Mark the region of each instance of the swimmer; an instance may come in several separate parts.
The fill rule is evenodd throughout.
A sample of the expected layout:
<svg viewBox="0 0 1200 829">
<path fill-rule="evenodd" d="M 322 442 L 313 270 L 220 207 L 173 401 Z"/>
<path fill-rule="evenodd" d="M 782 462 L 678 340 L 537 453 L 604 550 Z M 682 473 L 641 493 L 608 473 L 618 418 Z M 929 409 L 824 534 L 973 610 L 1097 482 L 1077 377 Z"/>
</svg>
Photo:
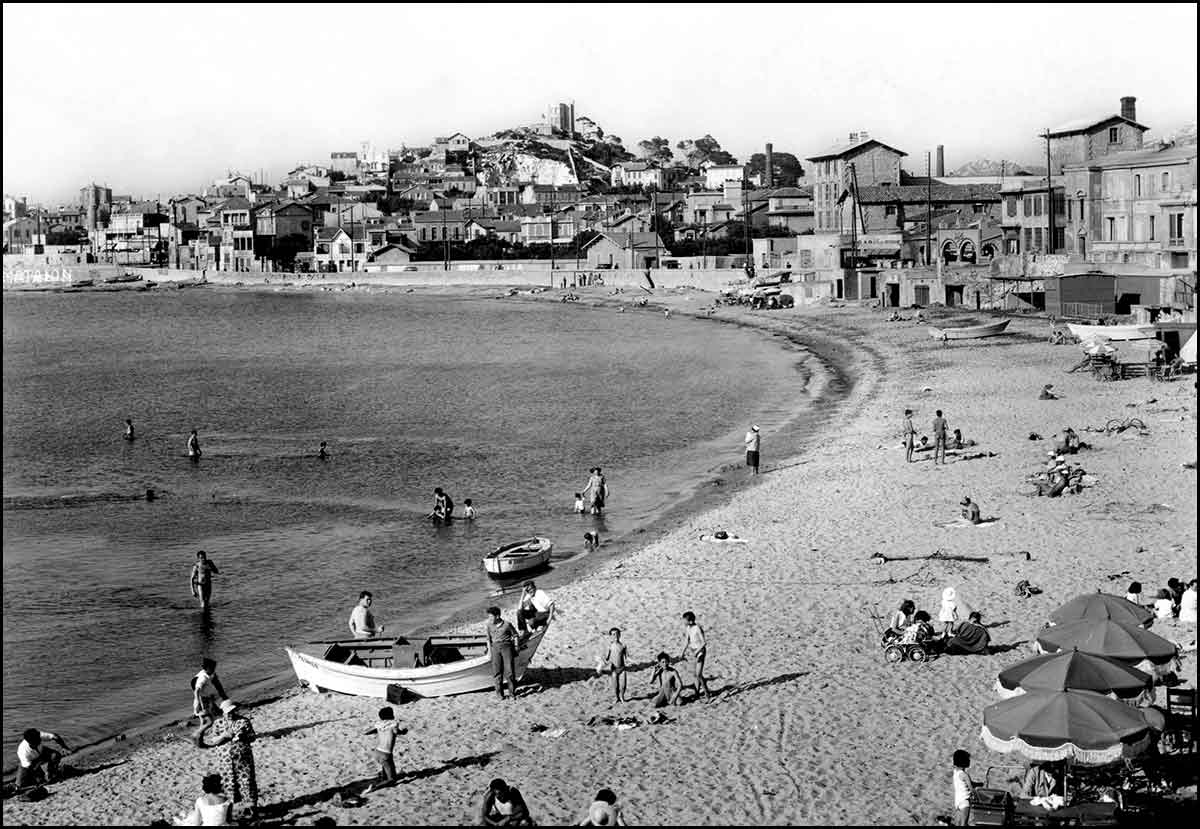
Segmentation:
<svg viewBox="0 0 1200 829">
<path fill-rule="evenodd" d="M 327 450 L 327 441 L 321 441 L 319 447 L 318 457 L 322 460 L 328 460 L 330 456 Z"/>
<path fill-rule="evenodd" d="M 129 441 L 133 441 L 135 438 L 134 428 L 131 419 L 125 419 L 126 428 L 125 426 L 124 440 Z"/>
<path fill-rule="evenodd" d="M 193 428 L 187 442 L 187 456 L 197 463 L 202 453 L 199 444 L 197 430 Z"/>
</svg>

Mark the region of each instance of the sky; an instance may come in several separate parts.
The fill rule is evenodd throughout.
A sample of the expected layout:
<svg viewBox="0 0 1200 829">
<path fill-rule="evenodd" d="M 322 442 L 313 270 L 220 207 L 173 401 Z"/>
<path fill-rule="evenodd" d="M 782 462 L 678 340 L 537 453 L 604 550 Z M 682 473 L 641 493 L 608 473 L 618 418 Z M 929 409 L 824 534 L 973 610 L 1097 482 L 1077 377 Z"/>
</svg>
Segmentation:
<svg viewBox="0 0 1200 829">
<path fill-rule="evenodd" d="M 77 201 L 79 188 L 91 180 L 142 198 L 198 191 L 231 168 L 275 182 L 299 162 L 320 162 L 369 140 L 379 149 L 428 144 L 434 136 L 462 132 L 474 138 L 537 121 L 552 102 L 567 101 L 629 147 L 656 134 L 675 142 L 710 134 L 743 162 L 768 142 L 803 159 L 862 129 L 909 154 L 908 170 L 923 172 L 925 152 L 945 144 L 947 171 L 980 157 L 1038 163 L 1041 131 L 1069 120 L 1118 112 L 1120 96 L 1136 95 L 1138 120 L 1161 134 L 1197 120 L 1197 5 L 1058 5 L 660 5 L 576 4 L 259 6 L 254 4 L 54 5 L 3 5 L 3 190 L 44 204 Z"/>
</svg>

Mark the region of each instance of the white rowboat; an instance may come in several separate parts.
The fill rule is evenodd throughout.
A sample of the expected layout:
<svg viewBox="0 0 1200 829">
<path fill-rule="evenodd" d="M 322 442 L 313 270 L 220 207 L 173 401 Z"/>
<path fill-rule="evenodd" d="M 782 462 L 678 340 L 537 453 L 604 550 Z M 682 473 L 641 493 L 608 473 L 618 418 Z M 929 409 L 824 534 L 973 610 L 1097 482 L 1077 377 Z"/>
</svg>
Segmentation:
<svg viewBox="0 0 1200 829">
<path fill-rule="evenodd" d="M 552 542 L 543 537 L 533 537 L 498 548 L 483 559 L 485 570 L 492 576 L 507 576 L 545 566 L 549 561 L 553 546 Z"/>
<path fill-rule="evenodd" d="M 1072 334 L 1082 341 L 1097 339 L 1119 341 L 1155 338 L 1156 329 L 1153 324 L 1143 325 L 1098 325 L 1072 324 L 1068 323 L 1068 327 Z"/>
<path fill-rule="evenodd" d="M 439 636 L 423 639 L 387 638 L 344 640 L 320 644 L 328 644 L 322 659 L 289 647 L 285 649 L 299 681 L 317 692 L 329 690 L 352 695 L 388 699 L 390 686 L 398 686 L 420 697 L 440 697 L 484 690 L 493 688 L 493 673 L 485 636 Z M 522 677 L 549 626 L 534 631 L 519 647 L 515 667 L 517 680 Z"/>
<path fill-rule="evenodd" d="M 930 334 L 932 338 L 951 340 L 983 338 L 998 335 L 1004 332 L 1010 321 L 1006 319 L 998 322 L 979 325 L 951 328 L 943 328 L 929 327 Z"/>
</svg>

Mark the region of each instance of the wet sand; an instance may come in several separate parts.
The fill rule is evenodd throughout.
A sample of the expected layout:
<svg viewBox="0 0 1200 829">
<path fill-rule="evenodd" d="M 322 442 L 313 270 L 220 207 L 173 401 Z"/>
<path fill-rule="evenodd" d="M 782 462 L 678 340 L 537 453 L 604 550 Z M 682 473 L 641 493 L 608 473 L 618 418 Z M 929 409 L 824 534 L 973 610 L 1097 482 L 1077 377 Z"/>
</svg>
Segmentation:
<svg viewBox="0 0 1200 829">
<path fill-rule="evenodd" d="M 1078 360 L 1078 348 L 1047 346 L 1045 320 L 1013 320 L 1012 336 L 943 346 L 913 322 L 885 323 L 877 310 L 828 307 L 771 312 L 721 308 L 717 315 L 845 345 L 853 387 L 799 457 L 777 458 L 764 439 L 762 481 L 555 593 L 560 613 L 539 651 L 518 702 L 501 704 L 490 694 L 411 702 L 395 709 L 409 732 L 397 742 L 402 785 L 370 794 L 362 807 L 342 808 L 335 795 L 373 776 L 368 728 L 381 702 L 298 690 L 252 709 L 261 803 L 268 818 L 305 825 L 326 814 L 343 824 L 439 824 L 473 822 L 479 796 L 491 778 L 502 777 L 521 788 L 538 823 L 578 822 L 598 787 L 616 790 L 631 824 L 922 824 L 950 811 L 950 754 L 960 746 L 974 754 L 973 772 L 1020 761 L 989 752 L 978 739 L 982 708 L 994 701 L 996 672 L 1033 653 L 1031 643 L 1050 610 L 1082 591 L 1122 592 L 1132 579 L 1155 591 L 1170 577 L 1195 577 L 1197 473 L 1181 464 L 1196 460 L 1196 396 L 1192 381 L 1163 384 L 1142 380 L 1108 383 L 1063 371 Z M 201 774 L 217 769 L 215 753 L 194 750 L 177 724 L 77 761 L 95 772 L 51 787 L 51 797 L 37 804 L 5 801 L 3 819 L 13 824 L 140 823 L 176 816 L 198 796 Z M 936 617 L 941 589 L 957 586 L 1008 652 L 896 665 L 884 663 L 869 611 L 885 614 L 906 597 Z M 715 700 L 669 710 L 673 722 L 624 730 L 587 722 L 597 715 L 647 717 L 652 656 L 682 650 L 681 611 L 694 610 L 709 639 L 708 673 Z M 1043 463 L 1050 437 L 1070 424 L 1093 448 L 1075 459 L 1100 480 L 1082 494 L 1051 500 L 1017 493 L 1025 474 Z M 899 435 L 905 407 L 925 434 L 936 408 L 992 457 L 934 467 L 929 459 L 906 465 Z M 630 703 L 610 704 L 607 680 L 593 671 L 605 630 L 622 626 L 631 658 Z M 710 302 L 711 294 L 660 290 L 645 313 L 689 313 Z M 935 527 L 933 522 L 955 517 L 964 494 L 1001 520 L 986 528 Z M 1195 627 L 1157 622 L 1153 630 L 1188 647 L 1181 676 L 1195 688 Z M 1144 420 L 1150 434 L 1106 435 L 1083 430 L 1132 415 Z M 920 556 L 936 551 L 989 559 L 983 563 L 931 559 L 874 564 L 871 555 Z M 702 543 L 698 536 L 721 529 L 751 540 L 742 546 Z M 597 289 L 575 289 L 588 302 L 633 304 Z M 1017 597 L 1012 588 L 1023 578 L 1045 590 L 1030 600 Z M 1063 399 L 1039 402 L 1037 392 L 1049 381 Z"/>
</svg>

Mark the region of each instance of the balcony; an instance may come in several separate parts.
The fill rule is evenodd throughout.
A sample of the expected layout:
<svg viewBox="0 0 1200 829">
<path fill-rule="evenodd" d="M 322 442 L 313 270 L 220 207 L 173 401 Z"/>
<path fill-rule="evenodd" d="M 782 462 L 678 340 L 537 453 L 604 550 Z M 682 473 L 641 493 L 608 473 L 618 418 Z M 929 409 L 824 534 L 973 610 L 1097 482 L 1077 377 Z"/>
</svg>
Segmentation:
<svg viewBox="0 0 1200 829">
<path fill-rule="evenodd" d="M 1183 238 L 1169 238 L 1167 242 L 1167 247 L 1170 249 L 1183 249 L 1187 247 L 1187 240 Z"/>
</svg>

